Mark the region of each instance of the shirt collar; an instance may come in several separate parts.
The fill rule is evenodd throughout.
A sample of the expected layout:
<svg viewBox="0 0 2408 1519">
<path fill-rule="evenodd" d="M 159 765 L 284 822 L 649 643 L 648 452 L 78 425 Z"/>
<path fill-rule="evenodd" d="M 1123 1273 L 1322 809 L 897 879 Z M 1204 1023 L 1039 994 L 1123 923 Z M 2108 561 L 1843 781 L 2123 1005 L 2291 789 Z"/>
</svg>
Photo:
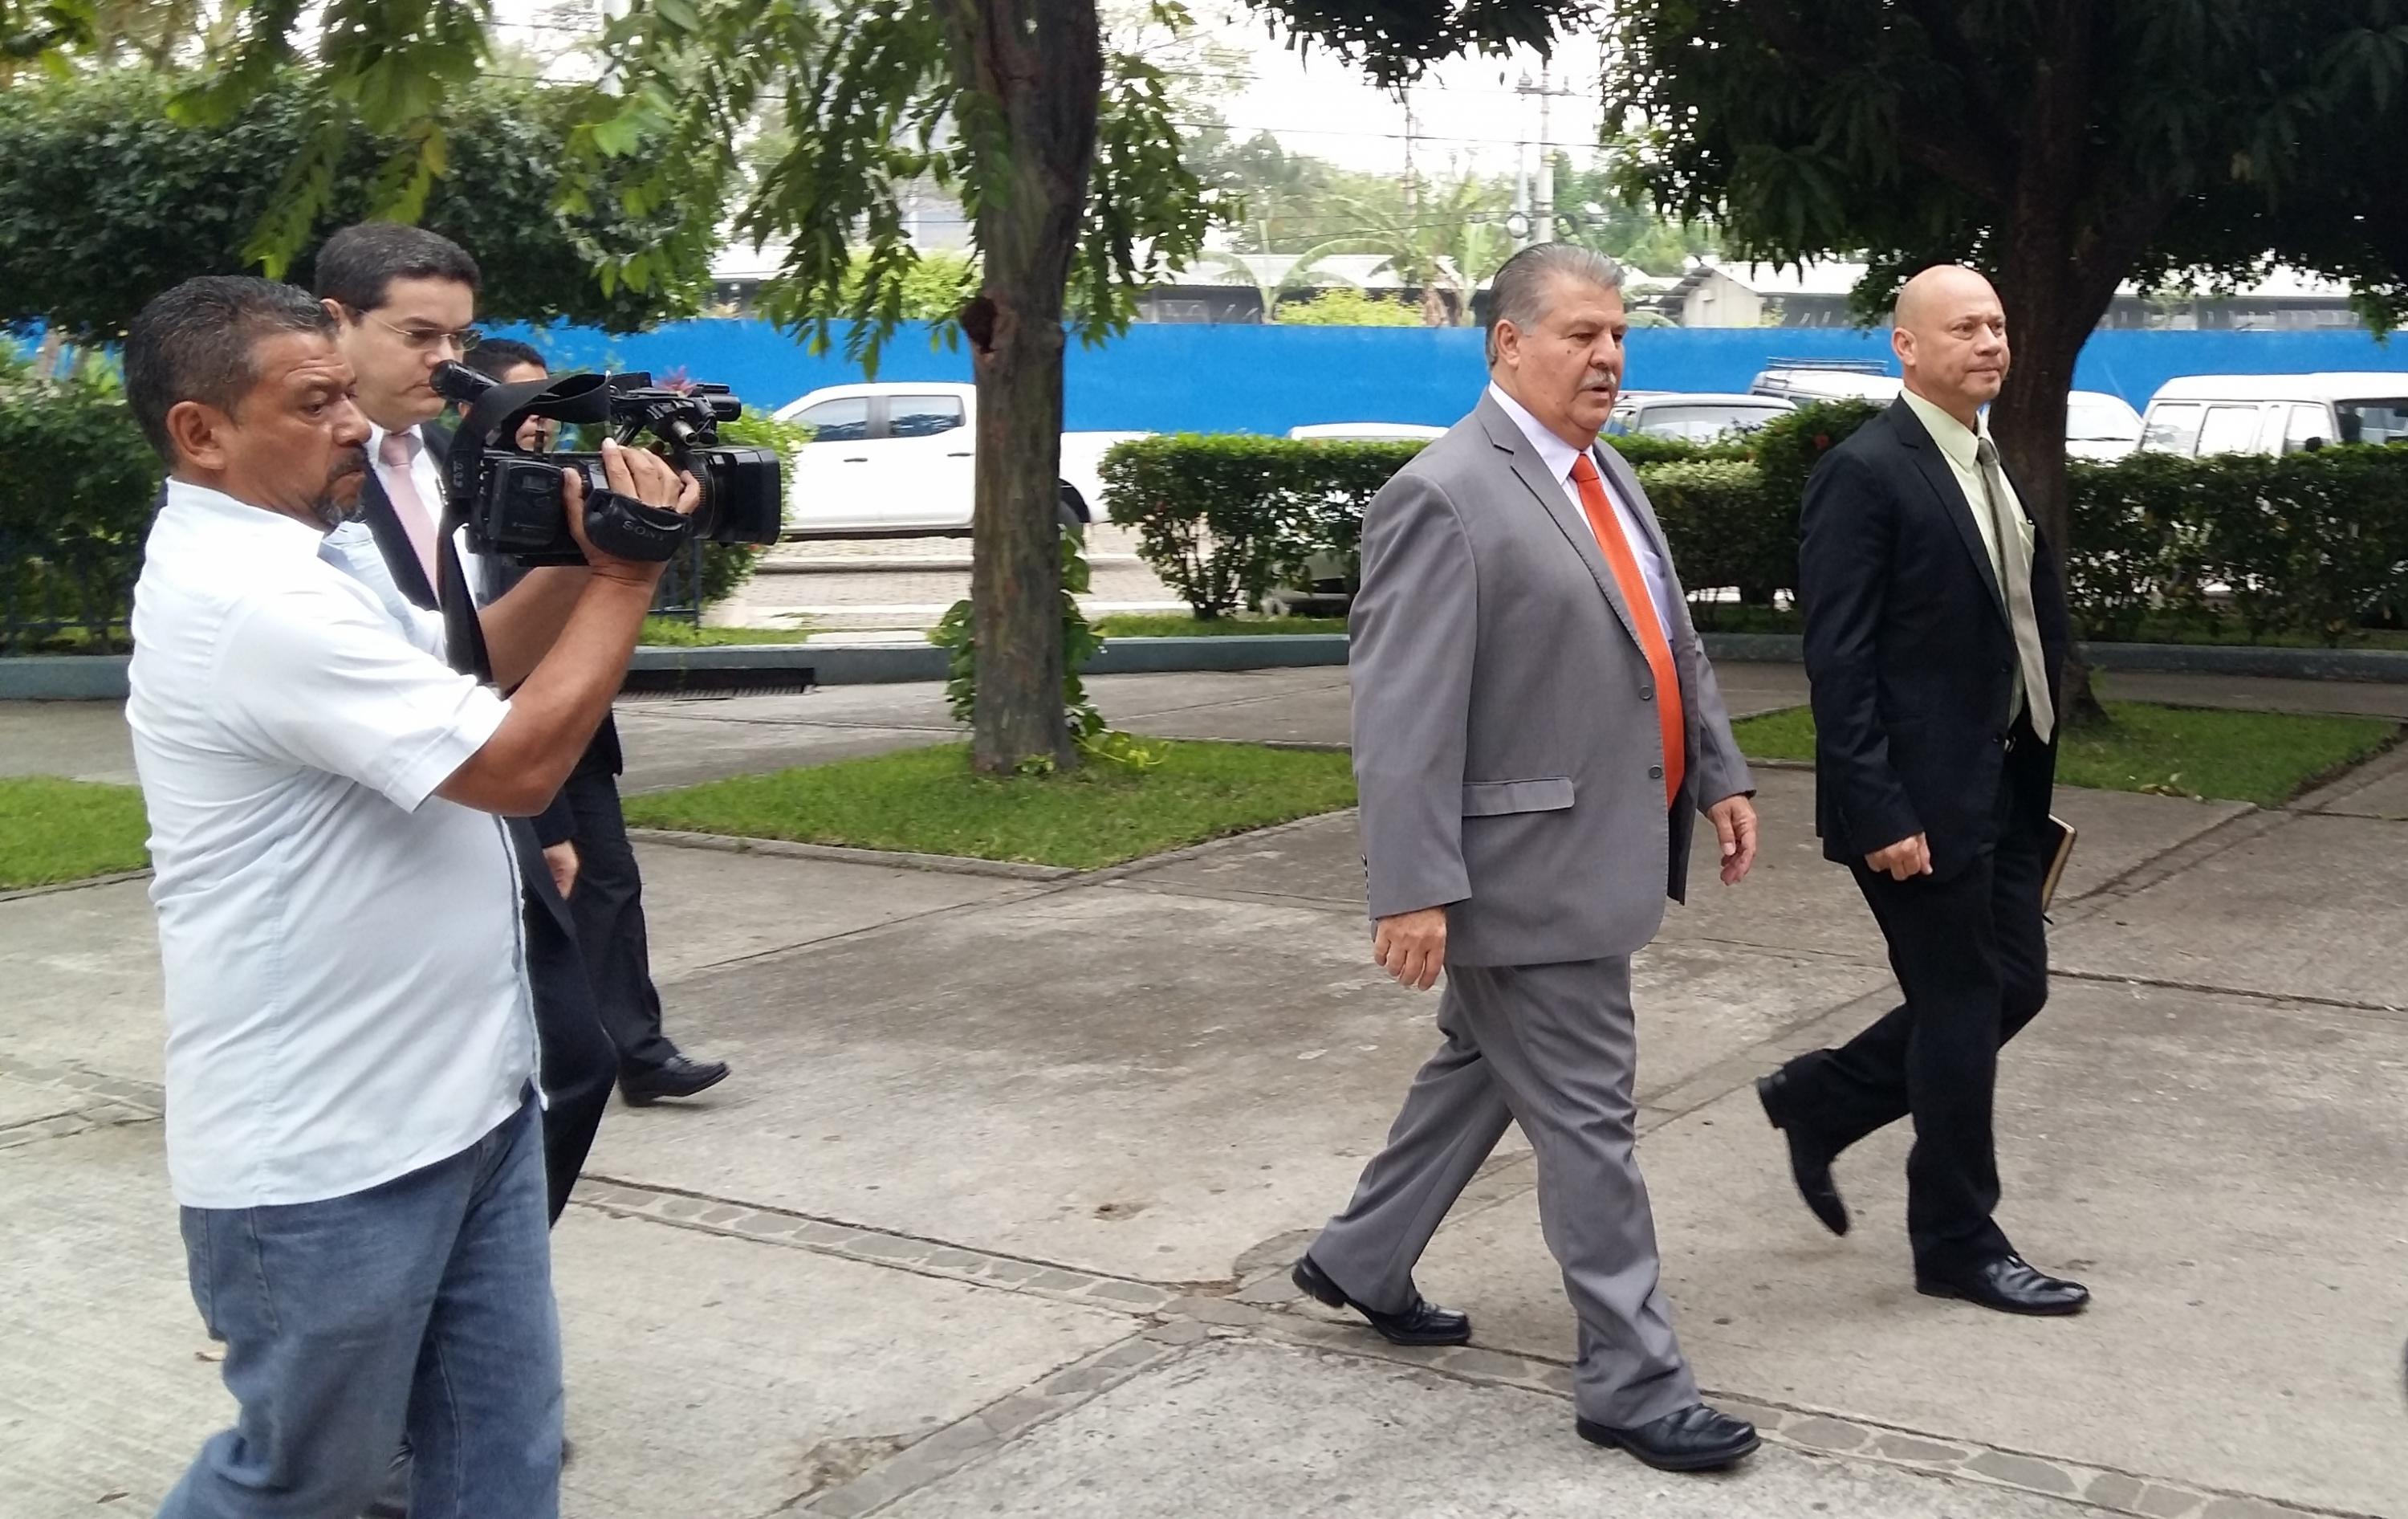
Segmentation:
<svg viewBox="0 0 2408 1519">
<path fill-rule="evenodd" d="M 1519 428 L 1550 472 L 1550 478 L 1559 482 L 1567 480 L 1583 451 L 1563 440 L 1493 380 L 1487 392 Z"/>
<path fill-rule="evenodd" d="M 391 434 L 380 425 L 371 423 L 370 435 L 365 446 L 371 465 L 380 467 L 386 466 L 383 453 L 385 440 Z M 409 450 L 410 460 L 413 465 L 423 445 L 416 428 L 404 429 L 402 435 Z"/>
<path fill-rule="evenodd" d="M 274 552 L 316 557 L 325 536 L 320 529 L 289 515 L 246 502 L 217 490 L 171 477 L 166 482 L 164 511 L 180 517 L 206 520 L 213 536 L 225 537 L 238 536 L 254 546 Z"/>
<path fill-rule="evenodd" d="M 1970 472 L 1977 467 L 1978 439 L 1987 436 L 1985 419 L 1977 413 L 1977 427 L 1971 429 L 1934 403 L 1912 391 L 1901 392 L 1904 399 L 1937 444 L 1959 469 Z"/>
</svg>

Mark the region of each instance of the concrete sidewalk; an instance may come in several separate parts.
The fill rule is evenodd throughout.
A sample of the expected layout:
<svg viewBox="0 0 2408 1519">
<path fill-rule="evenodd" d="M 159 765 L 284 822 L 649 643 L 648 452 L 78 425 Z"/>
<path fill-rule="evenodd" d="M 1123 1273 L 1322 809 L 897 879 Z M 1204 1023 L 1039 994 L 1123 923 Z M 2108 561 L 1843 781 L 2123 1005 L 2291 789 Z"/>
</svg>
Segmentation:
<svg viewBox="0 0 2408 1519">
<path fill-rule="evenodd" d="M 1900 1230 L 1904 1135 L 1878 1135 L 1840 1168 L 1859 1229 L 1833 1240 L 1799 1204 L 1748 1082 L 1785 1054 L 1849 1034 L 1892 996 L 1880 942 L 1842 873 L 1818 859 L 1805 775 L 1762 776 L 1768 850 L 1755 880 L 1727 892 L 1704 877 L 1639 966 L 1643 1147 L 1679 1330 L 1705 1384 L 1766 1425 L 1766 1453 L 1727 1478 L 1666 1478 L 1571 1437 L 1571 1317 L 1537 1229 L 1528 1152 L 1511 1136 L 1431 1249 L 1421 1285 L 1475 1316 L 1472 1348 L 1400 1353 L 1291 1294 L 1284 1266 L 1347 1191 L 1434 1038 L 1431 1002 L 1386 985 L 1367 962 L 1354 825 L 1342 813 L 1057 883 L 647 846 L 656 962 L 676 1037 L 738 1071 L 701 1101 L 611 1115 L 555 1250 L 568 1358 L 573 1519 L 820 1514 L 1853 1516 L 1856 1517 L 2408 1515 L 2401 1340 L 2408 1331 L 2407 1022 L 2398 906 L 2408 885 L 2408 757 L 2397 756 L 2279 813 L 2123 794 L 2059 793 L 2084 840 L 2057 914 L 2056 1000 L 2001 1063 L 2002 1220 L 2034 1260 L 2086 1278 L 2100 1301 L 2075 1321 L 2014 1321 L 1914 1295 Z M 190 1300 L 159 1149 L 157 970 L 140 881 L 0 901 L 0 1516 L 148 1512 L 229 1406 Z M 653 785 L 947 737 L 938 692 L 852 691 L 624 709 L 638 781 Z M 1146 732 L 1326 742 L 1343 737 L 1342 671 L 1116 681 L 1101 695 L 1114 719 Z M 1793 673 L 1734 666 L 1724 679 L 1742 710 L 1794 703 Z M 90 716 L 51 752 L 105 772 L 108 730 Z M 0 713 L 0 753 L 28 729 Z"/>
</svg>

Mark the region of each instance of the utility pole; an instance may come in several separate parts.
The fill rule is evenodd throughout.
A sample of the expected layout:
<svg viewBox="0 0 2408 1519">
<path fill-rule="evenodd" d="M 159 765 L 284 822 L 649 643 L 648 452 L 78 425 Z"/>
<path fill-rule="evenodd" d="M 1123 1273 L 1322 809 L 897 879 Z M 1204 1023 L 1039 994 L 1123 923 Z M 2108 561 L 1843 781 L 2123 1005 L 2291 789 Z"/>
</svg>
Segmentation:
<svg viewBox="0 0 2408 1519">
<path fill-rule="evenodd" d="M 1550 107 L 1552 95 L 1550 65 L 1542 64 L 1539 84 L 1538 174 L 1533 192 L 1533 236 L 1535 241 L 1553 241 L 1556 235 L 1554 212 L 1555 165 L 1550 127 Z"/>
</svg>

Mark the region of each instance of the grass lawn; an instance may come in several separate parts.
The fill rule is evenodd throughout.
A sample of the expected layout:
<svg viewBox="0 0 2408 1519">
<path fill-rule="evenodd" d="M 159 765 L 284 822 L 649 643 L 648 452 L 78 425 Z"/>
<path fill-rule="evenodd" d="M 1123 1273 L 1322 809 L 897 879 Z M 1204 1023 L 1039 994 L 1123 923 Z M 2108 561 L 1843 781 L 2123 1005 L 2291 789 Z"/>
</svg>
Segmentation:
<svg viewBox="0 0 2408 1519">
<path fill-rule="evenodd" d="M 788 644 L 807 641 L 810 635 L 809 627 L 786 628 L 726 627 L 697 626 L 681 619 L 647 617 L 638 641 L 645 646 L 698 647 L 764 644 Z"/>
<path fill-rule="evenodd" d="M 2071 732 L 2059 749 L 2058 783 L 2087 788 L 2155 793 L 2250 802 L 2262 807 L 2281 806 L 2317 781 L 2376 753 L 2397 734 L 2397 725 L 2385 719 L 2231 711 L 2107 701 L 2112 726 Z M 1739 721 L 1733 728 L 1744 753 L 1763 759 L 1812 761 L 1814 732 L 1810 709 L 1796 708 Z"/>
<path fill-rule="evenodd" d="M 140 868 L 149 863 L 146 845 L 148 828 L 141 795 L 136 788 L 42 777 L 0 778 L 0 890 L 43 885 Z"/>
<path fill-rule="evenodd" d="M 1128 614 L 1109 615 L 1096 623 L 1097 631 L 1108 638 L 1176 637 L 1217 637 L 1269 635 L 1343 634 L 1348 630 L 1345 618 L 1242 616 L 1200 621 L 1188 614 Z"/>
<path fill-rule="evenodd" d="M 1198 741 L 1178 741 L 1158 767 L 1140 773 L 1094 762 L 1068 775 L 1038 779 L 987 779 L 970 774 L 966 745 L 946 745 L 626 797 L 627 821 L 641 826 L 1087 868 L 1099 867 L 1247 830 L 1352 806 L 1355 798 L 1349 755 Z"/>
</svg>

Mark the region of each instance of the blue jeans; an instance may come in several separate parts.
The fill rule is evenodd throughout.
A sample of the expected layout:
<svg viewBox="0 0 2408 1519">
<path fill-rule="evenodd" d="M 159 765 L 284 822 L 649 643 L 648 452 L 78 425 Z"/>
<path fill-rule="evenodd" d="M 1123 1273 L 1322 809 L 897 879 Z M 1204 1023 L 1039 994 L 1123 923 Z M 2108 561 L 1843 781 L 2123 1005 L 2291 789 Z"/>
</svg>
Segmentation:
<svg viewBox="0 0 2408 1519">
<path fill-rule="evenodd" d="M 222 1378 L 241 1406 L 236 1426 L 210 1438 L 159 1512 L 167 1519 L 350 1519 L 378 1496 L 406 1429 L 412 1456 L 411 1519 L 556 1519 L 563 1417 L 558 1324 L 551 1283 L 544 1168 L 538 1109 L 533 1100 L 466 1151 L 366 1192 L 303 1205 L 181 1211 L 193 1295 L 210 1335 L 227 1345 Z"/>
</svg>

